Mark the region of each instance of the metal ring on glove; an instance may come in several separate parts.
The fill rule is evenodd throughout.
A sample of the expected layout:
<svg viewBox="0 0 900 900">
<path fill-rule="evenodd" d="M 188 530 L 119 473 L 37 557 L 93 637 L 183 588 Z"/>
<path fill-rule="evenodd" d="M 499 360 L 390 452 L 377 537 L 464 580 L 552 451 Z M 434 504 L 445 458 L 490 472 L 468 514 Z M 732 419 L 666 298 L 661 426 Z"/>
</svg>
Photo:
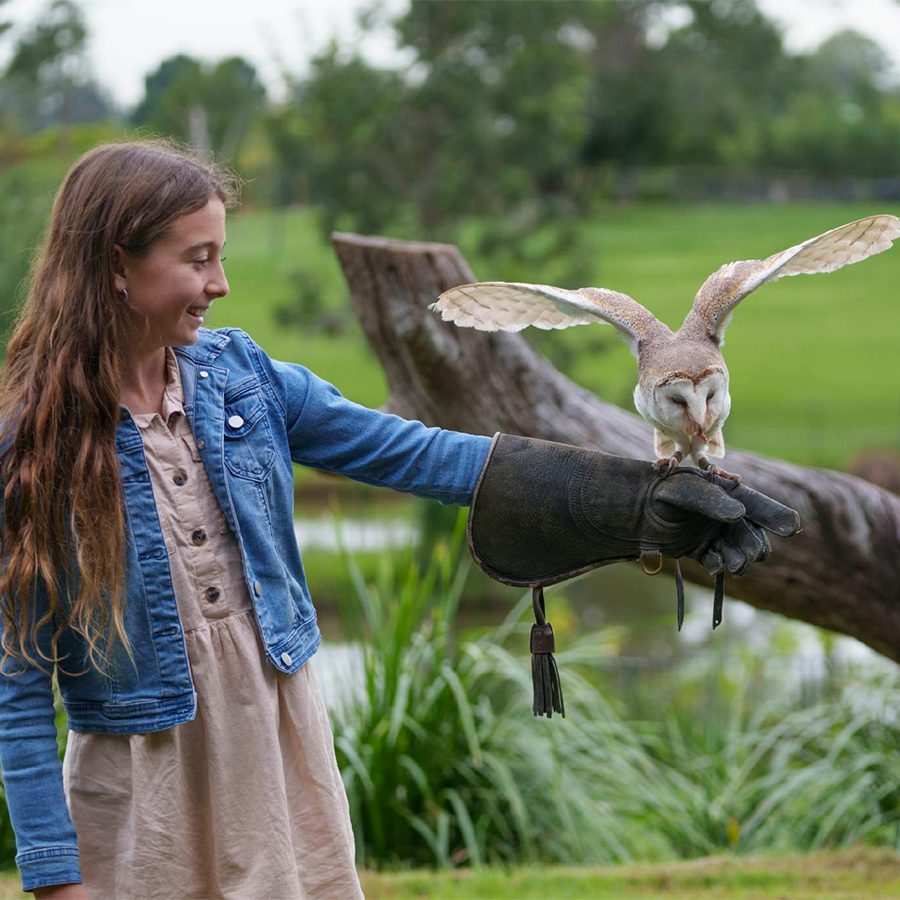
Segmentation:
<svg viewBox="0 0 900 900">
<path fill-rule="evenodd" d="M 640 557 L 640 565 L 645 574 L 650 575 L 657 575 L 662 569 L 663 563 L 662 554 L 658 551 L 642 551 Z M 651 569 L 647 567 L 649 562 L 655 563 L 655 568 Z"/>
</svg>

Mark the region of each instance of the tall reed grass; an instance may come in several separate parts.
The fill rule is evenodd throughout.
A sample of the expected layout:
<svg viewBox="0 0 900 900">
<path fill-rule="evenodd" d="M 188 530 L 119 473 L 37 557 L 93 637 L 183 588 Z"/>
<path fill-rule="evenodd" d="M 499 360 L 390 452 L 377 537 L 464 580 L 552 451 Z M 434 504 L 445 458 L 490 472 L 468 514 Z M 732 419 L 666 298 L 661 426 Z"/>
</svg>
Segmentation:
<svg viewBox="0 0 900 900">
<path fill-rule="evenodd" d="M 361 642 L 362 680 L 333 711 L 336 751 L 347 789 L 360 863 L 368 867 L 538 862 L 597 863 L 683 858 L 730 850 L 741 853 L 781 849 L 806 850 L 864 842 L 900 849 L 900 734 L 897 727 L 900 681 L 895 675 L 863 675 L 829 686 L 813 705 L 768 672 L 759 655 L 703 656 L 659 692 L 666 704 L 636 719 L 633 698 L 614 696 L 597 661 L 610 655 L 600 636 L 589 633 L 558 655 L 566 697 L 567 718 L 536 719 L 531 716 L 531 678 L 526 646 L 531 598 L 524 595 L 501 626 L 474 640 L 460 641 L 453 627 L 470 564 L 463 548 L 463 516 L 451 543 L 438 544 L 424 568 L 412 552 L 383 558 L 377 577 L 365 580 L 349 555 L 344 556 L 355 588 L 341 611 L 346 625 Z"/>
</svg>

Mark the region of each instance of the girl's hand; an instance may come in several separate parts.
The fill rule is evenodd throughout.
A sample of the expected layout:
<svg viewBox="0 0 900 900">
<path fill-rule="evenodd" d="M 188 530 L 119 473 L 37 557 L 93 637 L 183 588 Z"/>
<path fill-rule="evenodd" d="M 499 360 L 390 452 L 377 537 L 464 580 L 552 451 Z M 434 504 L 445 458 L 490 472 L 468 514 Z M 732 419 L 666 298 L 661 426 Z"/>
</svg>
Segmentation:
<svg viewBox="0 0 900 900">
<path fill-rule="evenodd" d="M 40 900 L 47 898 L 49 900 L 90 900 L 90 896 L 82 883 L 68 883 L 66 884 L 54 885 L 38 888 L 34 890 L 34 896 Z"/>
</svg>

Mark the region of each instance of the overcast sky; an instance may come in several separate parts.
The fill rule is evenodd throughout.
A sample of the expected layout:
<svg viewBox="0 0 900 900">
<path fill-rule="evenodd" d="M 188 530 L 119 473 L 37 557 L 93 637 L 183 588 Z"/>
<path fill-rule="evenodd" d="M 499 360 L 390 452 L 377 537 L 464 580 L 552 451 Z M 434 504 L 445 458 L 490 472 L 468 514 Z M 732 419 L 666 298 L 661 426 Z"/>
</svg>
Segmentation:
<svg viewBox="0 0 900 900">
<path fill-rule="evenodd" d="M 308 58 L 334 34 L 345 40 L 359 39 L 354 16 L 369 0 L 246 0 L 231 7 L 220 0 L 82 0 L 91 35 L 90 56 L 96 75 L 120 104 L 133 105 L 143 94 L 143 78 L 165 58 L 180 52 L 211 60 L 230 55 L 243 55 L 255 65 L 274 98 L 280 97 L 279 61 L 293 72 L 302 72 Z M 900 4 L 894 0 L 757 0 L 764 12 L 784 25 L 786 44 L 792 52 L 812 49 L 837 30 L 851 27 L 879 42 L 893 58 L 895 76 L 900 78 Z M 14 23 L 15 33 L 30 26 L 51 0 L 12 0 L 4 8 L 5 15 Z M 390 37 L 367 41 L 363 47 L 368 58 L 385 63 L 397 58 Z M 383 0 L 386 9 L 398 11 L 406 7 L 406 0 Z"/>
</svg>

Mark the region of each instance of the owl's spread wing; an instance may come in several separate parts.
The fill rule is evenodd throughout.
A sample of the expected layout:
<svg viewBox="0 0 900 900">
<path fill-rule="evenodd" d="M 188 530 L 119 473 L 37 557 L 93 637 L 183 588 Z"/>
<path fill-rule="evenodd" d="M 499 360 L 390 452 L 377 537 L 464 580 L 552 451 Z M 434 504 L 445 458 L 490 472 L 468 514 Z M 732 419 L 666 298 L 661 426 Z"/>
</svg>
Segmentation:
<svg viewBox="0 0 900 900">
<path fill-rule="evenodd" d="M 763 260 L 738 261 L 724 265 L 706 280 L 697 294 L 688 318 L 701 321 L 709 335 L 721 340 L 734 308 L 742 299 L 765 283 L 785 276 L 830 272 L 888 249 L 900 233 L 900 219 L 892 215 L 878 215 L 855 221 L 831 230 Z"/>
<path fill-rule="evenodd" d="M 669 329 L 655 318 L 647 309 L 627 295 L 606 289 L 592 288 L 569 290 L 545 285 L 499 282 L 482 282 L 457 286 L 444 292 L 429 308 L 440 313 L 443 319 L 459 325 L 485 331 L 519 331 L 530 325 L 543 329 L 558 329 L 601 321 L 612 324 L 637 355 L 637 343 L 649 334 Z"/>
</svg>

